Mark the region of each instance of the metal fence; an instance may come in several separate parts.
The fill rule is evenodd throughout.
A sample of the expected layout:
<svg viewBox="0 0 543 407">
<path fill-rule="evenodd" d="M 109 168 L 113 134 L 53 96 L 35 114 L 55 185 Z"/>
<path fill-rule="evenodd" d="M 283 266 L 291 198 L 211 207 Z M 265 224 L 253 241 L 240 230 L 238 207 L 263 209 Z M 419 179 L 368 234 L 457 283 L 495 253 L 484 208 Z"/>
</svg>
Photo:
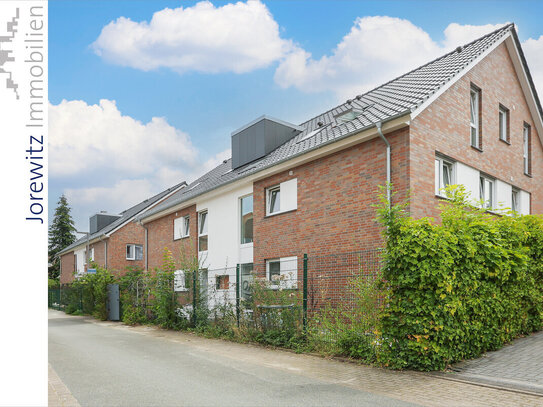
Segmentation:
<svg viewBox="0 0 543 407">
<path fill-rule="evenodd" d="M 178 317 L 193 326 L 200 324 L 215 324 L 229 329 L 234 328 L 264 332 L 272 330 L 288 331 L 293 335 L 311 335 L 323 342 L 334 343 L 347 331 L 369 331 L 382 298 L 375 291 L 375 284 L 379 277 L 381 268 L 381 250 L 370 249 L 349 253 L 315 256 L 302 255 L 267 261 L 259 264 L 244 264 L 216 269 L 203 268 L 195 272 L 176 272 L 172 279 L 161 280 L 144 273 L 121 281 L 121 302 L 125 311 L 131 306 L 131 312 L 137 314 L 133 322 L 154 320 L 156 310 L 153 289 L 158 284 L 165 284 L 172 294 Z M 90 313 L 91 298 L 80 289 L 64 286 L 49 292 L 49 306 Z"/>
</svg>

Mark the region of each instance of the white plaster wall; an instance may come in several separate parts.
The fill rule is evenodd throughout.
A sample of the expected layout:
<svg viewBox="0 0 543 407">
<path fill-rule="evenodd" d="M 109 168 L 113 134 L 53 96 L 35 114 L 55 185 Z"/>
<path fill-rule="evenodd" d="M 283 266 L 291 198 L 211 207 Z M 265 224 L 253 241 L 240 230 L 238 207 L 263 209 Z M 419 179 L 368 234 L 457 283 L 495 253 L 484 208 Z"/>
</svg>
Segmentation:
<svg viewBox="0 0 543 407">
<path fill-rule="evenodd" d="M 469 192 L 472 200 L 475 203 L 480 200 L 479 193 L 479 179 L 480 175 L 479 171 L 461 163 L 456 163 L 456 182 L 465 186 L 467 192 Z"/>
<path fill-rule="evenodd" d="M 253 193 L 253 184 L 247 184 L 214 198 L 203 201 L 197 203 L 196 208 L 198 212 L 208 210 L 208 250 L 200 253 L 200 268 L 208 268 L 207 288 L 208 304 L 210 308 L 225 302 L 235 303 L 236 275 L 236 264 L 253 263 L 253 244 L 247 244 L 241 245 L 241 205 L 240 198 Z M 217 290 L 215 284 L 217 275 L 229 275 L 230 286 L 228 290 Z"/>
<path fill-rule="evenodd" d="M 208 270 L 233 267 L 240 262 L 241 257 L 240 230 L 240 198 L 244 196 L 252 194 L 253 190 L 252 184 L 248 184 L 217 197 L 197 203 L 197 211 L 208 210 L 208 251 L 201 254 L 201 259 L 202 267 L 208 268 Z M 243 252 L 243 256 L 244 262 L 252 262 L 252 245 L 244 245 Z"/>
</svg>

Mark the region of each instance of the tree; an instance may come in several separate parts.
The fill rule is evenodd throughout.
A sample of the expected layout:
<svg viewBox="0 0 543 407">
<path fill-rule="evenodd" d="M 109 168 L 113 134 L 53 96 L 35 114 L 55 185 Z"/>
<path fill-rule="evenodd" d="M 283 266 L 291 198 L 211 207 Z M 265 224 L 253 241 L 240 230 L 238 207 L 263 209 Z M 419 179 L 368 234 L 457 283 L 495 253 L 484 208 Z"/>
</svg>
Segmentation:
<svg viewBox="0 0 543 407">
<path fill-rule="evenodd" d="M 70 213 L 71 209 L 65 196 L 61 195 L 57 204 L 53 221 L 49 228 L 49 241 L 48 250 L 49 264 L 48 272 L 49 278 L 56 279 L 60 277 L 60 258 L 56 256 L 61 250 L 73 243 L 76 239 L 75 233 L 76 231 L 73 220 Z"/>
</svg>

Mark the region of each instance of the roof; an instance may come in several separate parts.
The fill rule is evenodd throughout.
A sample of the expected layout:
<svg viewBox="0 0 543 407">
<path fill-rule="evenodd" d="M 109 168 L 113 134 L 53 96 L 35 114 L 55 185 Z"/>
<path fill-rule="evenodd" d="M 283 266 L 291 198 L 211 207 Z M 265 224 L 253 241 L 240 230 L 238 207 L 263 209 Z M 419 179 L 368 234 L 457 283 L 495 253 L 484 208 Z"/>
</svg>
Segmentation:
<svg viewBox="0 0 543 407">
<path fill-rule="evenodd" d="M 414 111 L 456 78 L 467 68 L 492 47 L 497 45 L 512 32 L 518 48 L 520 48 L 513 24 L 509 24 L 480 38 L 454 50 L 434 60 L 350 100 L 300 124 L 303 131 L 265 156 L 240 168 L 232 169 L 231 159 L 225 161 L 220 165 L 193 182 L 138 218 L 144 219 L 190 200 L 200 195 L 278 164 L 285 161 L 374 126 L 379 122 L 384 122 Z M 341 115 L 353 110 L 361 114 L 352 120 L 344 122 L 336 119 Z M 532 90 L 535 96 L 538 109 L 543 112 L 532 81 Z M 522 61 L 529 76 L 526 61 L 521 53 Z"/>
<path fill-rule="evenodd" d="M 63 254 L 87 242 L 100 237 L 106 235 L 130 220 L 135 216 L 143 212 L 147 209 L 172 193 L 186 185 L 184 181 L 163 191 L 158 194 L 139 203 L 121 212 L 120 217 L 108 225 L 87 237 L 87 235 L 77 240 L 73 243 L 60 251 L 59 254 Z"/>
</svg>

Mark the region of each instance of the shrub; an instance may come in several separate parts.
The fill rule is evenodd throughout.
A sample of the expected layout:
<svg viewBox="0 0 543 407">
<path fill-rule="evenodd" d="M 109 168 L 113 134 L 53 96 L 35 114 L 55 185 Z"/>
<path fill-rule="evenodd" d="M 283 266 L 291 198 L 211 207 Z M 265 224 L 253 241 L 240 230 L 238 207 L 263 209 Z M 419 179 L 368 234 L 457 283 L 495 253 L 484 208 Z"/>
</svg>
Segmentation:
<svg viewBox="0 0 543 407">
<path fill-rule="evenodd" d="M 451 187 L 448 191 L 450 199 L 441 206 L 441 225 L 426 218 L 416 220 L 407 216 L 401 206 L 390 208 L 385 204 L 379 211 L 381 221 L 386 227 L 386 247 L 384 275 L 390 294 L 389 306 L 382 313 L 383 353 L 379 356 L 382 362 L 395 368 L 410 368 L 422 370 L 444 369 L 449 363 L 478 356 L 483 352 L 501 347 L 505 343 L 519 336 L 541 328 L 543 294 L 541 261 L 543 254 L 543 218 L 536 216 L 495 216 L 468 204 L 468 198 L 462 187 Z"/>
</svg>

